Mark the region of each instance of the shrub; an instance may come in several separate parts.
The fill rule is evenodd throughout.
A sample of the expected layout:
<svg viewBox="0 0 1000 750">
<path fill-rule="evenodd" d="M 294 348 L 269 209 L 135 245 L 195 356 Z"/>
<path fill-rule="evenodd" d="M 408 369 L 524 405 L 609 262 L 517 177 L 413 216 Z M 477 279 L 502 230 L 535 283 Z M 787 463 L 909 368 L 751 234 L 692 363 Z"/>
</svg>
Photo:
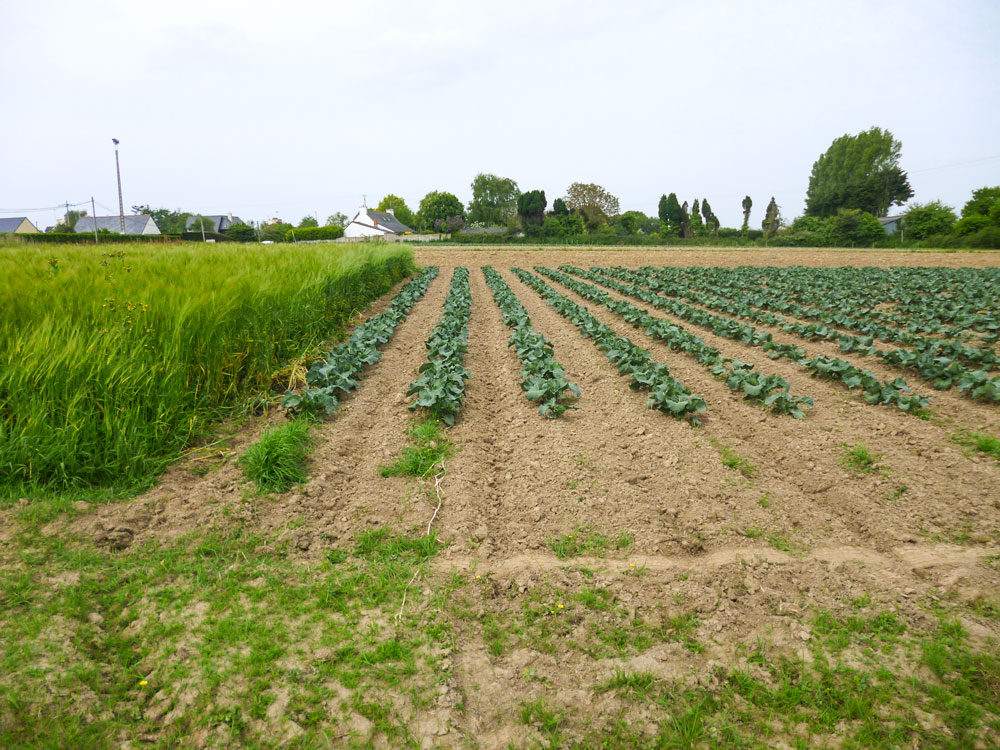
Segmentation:
<svg viewBox="0 0 1000 750">
<path fill-rule="evenodd" d="M 334 240 L 343 236 L 345 228 L 337 226 L 324 226 L 322 227 L 304 227 L 286 231 L 285 236 L 285 242 L 298 242 L 318 240 Z"/>
<path fill-rule="evenodd" d="M 295 484 L 306 480 L 305 462 L 310 450 L 311 442 L 309 434 L 310 426 L 307 421 L 299 419 L 265 431 L 257 442 L 250 446 L 240 458 L 239 462 L 248 478 L 255 482 L 260 492 L 285 492 Z"/>
</svg>

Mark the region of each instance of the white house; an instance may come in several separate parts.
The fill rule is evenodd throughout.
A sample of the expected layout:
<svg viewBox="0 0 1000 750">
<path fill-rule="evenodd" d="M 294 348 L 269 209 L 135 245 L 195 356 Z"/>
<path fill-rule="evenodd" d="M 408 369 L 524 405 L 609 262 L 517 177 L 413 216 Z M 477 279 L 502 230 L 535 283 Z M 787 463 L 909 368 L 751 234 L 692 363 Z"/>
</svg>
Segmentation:
<svg viewBox="0 0 1000 750">
<path fill-rule="evenodd" d="M 377 237 L 407 233 L 414 231 L 397 220 L 391 209 L 385 212 L 376 211 L 362 206 L 354 218 L 346 225 L 343 237 L 348 238 Z"/>
<path fill-rule="evenodd" d="M 95 229 L 95 222 L 98 231 L 105 229 L 112 233 L 121 234 L 121 216 L 101 216 L 95 217 L 83 216 L 78 219 L 74 227 L 75 233 L 93 233 Z M 142 215 L 128 215 L 124 216 L 125 226 L 124 235 L 158 235 L 162 233 L 150 215 L 140 214 Z"/>
</svg>

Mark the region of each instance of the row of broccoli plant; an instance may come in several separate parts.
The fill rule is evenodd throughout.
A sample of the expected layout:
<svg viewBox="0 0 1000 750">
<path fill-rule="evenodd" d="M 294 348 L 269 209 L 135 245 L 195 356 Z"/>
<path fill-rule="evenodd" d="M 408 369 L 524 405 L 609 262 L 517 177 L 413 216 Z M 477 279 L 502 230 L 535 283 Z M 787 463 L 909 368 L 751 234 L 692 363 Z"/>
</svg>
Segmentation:
<svg viewBox="0 0 1000 750">
<path fill-rule="evenodd" d="M 685 352 L 718 377 L 723 378 L 730 390 L 743 393 L 746 399 L 759 402 L 780 414 L 788 414 L 797 419 L 805 418 L 804 406 L 814 406 L 811 397 L 791 394 L 789 383 L 778 375 L 767 375 L 753 370 L 754 365 L 724 357 L 718 349 L 707 344 L 701 339 L 666 319 L 654 317 L 625 300 L 612 298 L 607 292 L 558 271 L 536 266 L 536 271 L 557 281 L 584 297 L 601 304 L 650 336 L 664 342 L 671 349 Z"/>
<path fill-rule="evenodd" d="M 513 346 L 522 365 L 520 373 L 521 385 L 527 399 L 539 404 L 539 414 L 551 418 L 556 418 L 569 409 L 579 408 L 563 402 L 579 397 L 581 391 L 577 385 L 568 381 L 563 368 L 554 357 L 553 345 L 545 337 L 534 330 L 527 312 L 508 285 L 496 270 L 489 266 L 483 266 L 482 270 L 486 281 L 501 312 L 504 324 L 514 330 L 507 345 Z"/>
<path fill-rule="evenodd" d="M 649 353 L 635 345 L 628 339 L 618 335 L 609 327 L 600 322 L 583 307 L 566 298 L 536 276 L 520 268 L 511 268 L 512 272 L 523 282 L 534 290 L 556 311 L 575 325 L 585 337 L 592 339 L 595 344 L 616 367 L 620 375 L 631 375 L 630 386 L 633 390 L 644 390 L 651 393 L 646 405 L 676 418 L 688 418 L 693 425 L 701 424 L 697 415 L 708 407 L 703 398 L 692 394 L 688 388 L 670 375 L 669 367 L 652 359 Z"/>
<path fill-rule="evenodd" d="M 632 283 L 620 280 L 641 276 L 625 269 L 600 269 L 601 273 L 563 266 L 562 269 L 592 280 L 626 295 L 632 296 L 658 308 L 664 309 L 697 325 L 708 328 L 721 337 L 739 341 L 748 345 L 762 347 L 771 359 L 787 358 L 816 374 L 839 381 L 849 389 L 862 388 L 865 400 L 871 404 L 894 404 L 904 411 L 911 413 L 919 412 L 929 404 L 926 398 L 912 393 L 902 378 L 882 382 L 870 371 L 860 369 L 842 359 L 820 356 L 810 359 L 802 349 L 794 345 L 776 343 L 769 332 L 762 332 L 747 324 L 713 314 L 675 299 L 657 294 Z"/>
<path fill-rule="evenodd" d="M 382 355 L 378 348 L 390 340 L 398 324 L 405 320 L 412 307 L 425 293 L 429 285 L 439 272 L 438 266 L 430 266 L 425 268 L 401 289 L 384 312 L 357 326 L 348 341 L 333 348 L 325 359 L 314 363 L 306 374 L 307 388 L 297 393 L 289 391 L 282 400 L 282 405 L 290 414 L 303 413 L 317 414 L 321 412 L 332 413 L 338 406 L 343 395 L 358 388 L 365 368 L 379 361 Z"/>
<path fill-rule="evenodd" d="M 468 268 L 458 266 L 454 273 L 440 320 L 425 344 L 428 351 L 428 361 L 419 368 L 420 377 L 410 385 L 407 395 L 417 394 L 417 399 L 409 407 L 411 412 L 420 407 L 425 409 L 433 416 L 452 426 L 461 409 L 466 383 L 471 374 L 463 365 L 468 341 L 468 322 L 471 311 L 471 297 Z"/>
<path fill-rule="evenodd" d="M 718 295 L 709 285 L 691 278 L 679 279 L 672 270 L 647 268 L 635 272 L 620 268 L 598 270 L 625 279 L 671 296 L 677 296 L 706 307 L 764 324 L 774 326 L 807 340 L 823 340 L 837 342 L 842 352 L 877 356 L 890 365 L 915 371 L 939 391 L 954 387 L 974 398 L 1000 403 L 1000 377 L 991 377 L 986 369 L 973 369 L 964 365 L 962 361 L 992 367 L 997 357 L 989 348 L 976 348 L 954 342 L 918 337 L 913 351 L 900 348 L 887 351 L 879 349 L 874 345 L 875 334 L 860 336 L 839 331 L 830 325 L 861 327 L 864 331 L 877 333 L 883 338 L 893 338 L 886 327 L 873 324 L 868 325 L 837 315 L 825 315 L 820 323 L 806 323 L 790 320 L 778 314 L 760 309 L 761 305 L 770 308 L 774 307 L 807 318 L 817 316 L 802 311 L 798 306 L 779 302 L 774 299 L 734 292 L 736 299 Z"/>
</svg>

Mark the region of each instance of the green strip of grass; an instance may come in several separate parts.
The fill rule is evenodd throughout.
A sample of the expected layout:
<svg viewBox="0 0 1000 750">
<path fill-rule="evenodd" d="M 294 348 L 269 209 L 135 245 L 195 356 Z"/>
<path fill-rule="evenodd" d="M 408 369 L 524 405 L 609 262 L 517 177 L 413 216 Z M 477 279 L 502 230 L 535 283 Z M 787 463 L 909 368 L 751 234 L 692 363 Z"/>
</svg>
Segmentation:
<svg viewBox="0 0 1000 750">
<path fill-rule="evenodd" d="M 306 481 L 305 462 L 311 450 L 310 423 L 301 419 L 266 430 L 257 441 L 246 450 L 240 458 L 239 462 L 248 478 L 254 481 L 260 491 L 266 493 L 282 493 L 288 491 L 295 484 Z"/>
</svg>

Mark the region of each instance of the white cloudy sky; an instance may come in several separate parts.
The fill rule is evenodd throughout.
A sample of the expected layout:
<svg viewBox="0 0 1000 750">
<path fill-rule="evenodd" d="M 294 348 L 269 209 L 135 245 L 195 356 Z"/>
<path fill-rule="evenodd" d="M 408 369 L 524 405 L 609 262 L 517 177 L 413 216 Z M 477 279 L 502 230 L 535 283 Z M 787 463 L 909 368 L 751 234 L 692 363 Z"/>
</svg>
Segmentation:
<svg viewBox="0 0 1000 750">
<path fill-rule="evenodd" d="M 998 0 L 932 0 L 724 2 L 720 0 L 589 2 L 585 0 L 382 2 L 230 1 L 0 0 L 0 72 L 0 213 L 23 212 L 42 225 L 53 224 L 59 210 L 19 211 L 97 198 L 99 213 L 117 213 L 112 137 L 119 137 L 125 206 L 140 203 L 204 213 L 234 212 L 246 219 L 352 212 L 366 193 L 371 205 L 389 191 L 404 197 L 412 209 L 429 190 L 448 190 L 468 203 L 471 179 L 480 170 L 514 178 L 523 190 L 544 188 L 550 204 L 573 181 L 599 183 L 621 199 L 622 208 L 654 213 L 661 193 L 675 191 L 681 199 L 707 198 L 724 225 L 739 226 L 743 195 L 753 196 L 755 226 L 772 194 L 788 219 L 802 213 L 810 166 L 836 137 L 879 125 L 903 141 L 902 161 L 920 202 L 939 199 L 959 208 L 975 187 L 1000 184 L 1000 7 Z"/>
</svg>

